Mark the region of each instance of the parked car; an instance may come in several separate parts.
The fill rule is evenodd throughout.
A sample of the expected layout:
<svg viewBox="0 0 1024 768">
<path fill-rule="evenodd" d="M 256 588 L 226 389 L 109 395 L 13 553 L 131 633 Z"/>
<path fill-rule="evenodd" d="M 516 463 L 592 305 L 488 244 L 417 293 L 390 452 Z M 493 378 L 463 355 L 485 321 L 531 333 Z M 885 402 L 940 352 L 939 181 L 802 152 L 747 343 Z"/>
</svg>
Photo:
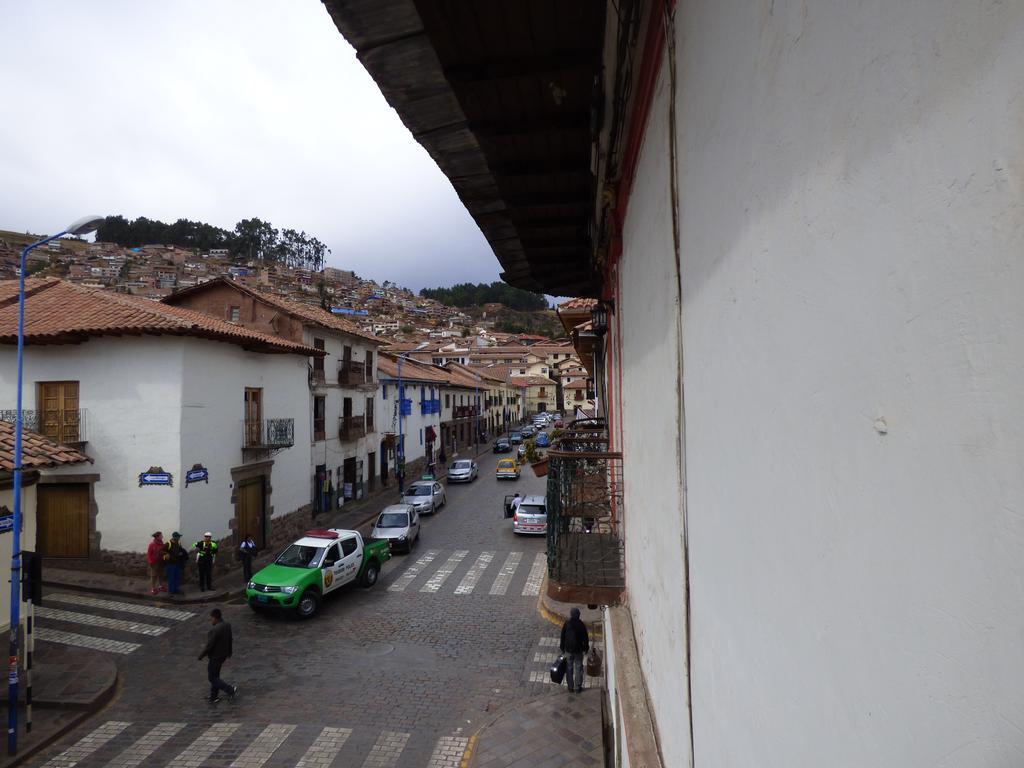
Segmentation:
<svg viewBox="0 0 1024 768">
<path fill-rule="evenodd" d="M 512 514 L 513 533 L 520 534 L 545 535 L 546 531 L 547 518 L 546 513 L 546 500 L 544 496 L 539 495 L 525 496 L 518 507 Z M 511 507 L 510 497 L 506 497 L 506 511 Z"/>
<path fill-rule="evenodd" d="M 509 439 L 504 437 L 500 437 L 494 442 L 493 453 L 506 453 L 512 451 L 512 445 Z"/>
<path fill-rule="evenodd" d="M 432 514 L 442 507 L 446 502 L 444 487 L 436 481 L 422 480 L 413 483 L 406 488 L 400 502 L 412 505 L 417 514 Z"/>
<path fill-rule="evenodd" d="M 540 432 L 537 436 L 535 442 L 535 447 L 550 447 L 550 438 L 546 432 Z"/>
<path fill-rule="evenodd" d="M 536 434 L 536 428 L 532 426 L 527 426 L 522 428 L 521 432 L 522 438 L 529 438 Z"/>
<path fill-rule="evenodd" d="M 514 459 L 502 459 L 498 461 L 496 468 L 496 479 L 513 479 L 518 480 L 520 476 L 520 467 L 518 462 Z"/>
<path fill-rule="evenodd" d="M 380 514 L 370 535 L 371 540 L 383 540 L 388 543 L 389 549 L 393 552 L 397 550 L 410 552 L 419 540 L 420 531 L 419 516 L 412 505 L 406 504 L 388 505 Z"/>
<path fill-rule="evenodd" d="M 478 467 L 476 461 L 465 459 L 454 461 L 450 466 L 448 472 L 447 479 L 449 483 L 456 482 L 471 482 L 477 478 L 478 474 Z"/>
<path fill-rule="evenodd" d="M 521 432 L 518 431 L 510 433 L 509 440 L 512 445 L 517 445 L 521 444 L 523 440 L 523 436 Z"/>
<path fill-rule="evenodd" d="M 309 531 L 282 551 L 275 561 L 253 575 L 246 588 L 246 599 L 252 610 L 277 609 L 292 611 L 301 618 L 309 618 L 317 612 L 324 596 L 351 582 L 358 582 L 367 587 L 372 587 L 377 581 L 382 566 L 391 556 L 388 544 L 383 541 L 364 541 L 359 532 L 342 529 L 315 529 Z"/>
<path fill-rule="evenodd" d="M 517 456 L 521 459 L 526 456 L 527 450 L 525 444 L 520 444 L 517 450 Z"/>
</svg>

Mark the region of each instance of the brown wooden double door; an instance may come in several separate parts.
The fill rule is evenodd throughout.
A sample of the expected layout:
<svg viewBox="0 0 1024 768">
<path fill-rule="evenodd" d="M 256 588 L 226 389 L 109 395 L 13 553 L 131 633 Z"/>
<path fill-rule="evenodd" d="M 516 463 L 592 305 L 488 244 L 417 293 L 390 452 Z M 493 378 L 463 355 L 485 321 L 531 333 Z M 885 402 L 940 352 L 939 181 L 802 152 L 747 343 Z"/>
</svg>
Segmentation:
<svg viewBox="0 0 1024 768">
<path fill-rule="evenodd" d="M 265 508 L 264 479 L 260 477 L 239 482 L 236 488 L 236 525 L 235 530 L 237 538 L 240 542 L 246 534 L 251 535 L 259 549 L 263 549 L 265 545 Z"/>
<path fill-rule="evenodd" d="M 44 557 L 85 558 L 89 556 L 89 519 L 90 491 L 88 482 L 37 486 L 37 548 Z"/>
</svg>

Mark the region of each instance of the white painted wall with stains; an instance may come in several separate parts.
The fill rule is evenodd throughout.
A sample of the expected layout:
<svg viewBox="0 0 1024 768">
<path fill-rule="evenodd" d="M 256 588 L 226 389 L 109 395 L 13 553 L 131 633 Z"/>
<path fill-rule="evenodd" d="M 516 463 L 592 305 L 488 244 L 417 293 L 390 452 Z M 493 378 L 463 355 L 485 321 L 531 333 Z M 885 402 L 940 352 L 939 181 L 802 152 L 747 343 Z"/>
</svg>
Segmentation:
<svg viewBox="0 0 1024 768">
<path fill-rule="evenodd" d="M 1024 470 L 1024 207 L 1024 5 L 990 0 L 724 1 L 715 3 L 678 2 L 676 13 L 688 519 L 690 530 L 694 742 L 697 766 L 980 766 L 1017 764 L 1024 749 Z M 666 766 L 688 764 L 679 509 L 674 425 L 643 403 L 674 396 L 673 269 L 668 195 L 667 88 L 663 71 L 627 220 L 618 309 L 622 327 L 629 600 Z"/>
</svg>

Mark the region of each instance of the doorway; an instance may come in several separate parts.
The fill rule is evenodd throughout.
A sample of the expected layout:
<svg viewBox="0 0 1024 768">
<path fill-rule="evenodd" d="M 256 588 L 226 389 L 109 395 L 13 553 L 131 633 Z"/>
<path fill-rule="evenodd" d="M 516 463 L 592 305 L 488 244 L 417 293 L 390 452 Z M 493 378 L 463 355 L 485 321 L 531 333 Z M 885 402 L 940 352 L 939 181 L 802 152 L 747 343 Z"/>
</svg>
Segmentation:
<svg viewBox="0 0 1024 768">
<path fill-rule="evenodd" d="M 265 545 L 265 510 L 264 479 L 262 476 L 240 482 L 236 487 L 236 521 L 235 532 L 240 537 L 251 535 L 256 544 L 258 549 L 263 549 Z"/>
<path fill-rule="evenodd" d="M 367 457 L 368 473 L 368 492 L 372 493 L 375 489 L 376 485 L 376 455 L 374 452 L 370 452 Z"/>
<path fill-rule="evenodd" d="M 355 498 L 356 494 L 357 472 L 357 464 L 355 457 L 343 460 L 343 482 L 344 498 L 347 500 Z"/>
<path fill-rule="evenodd" d="M 89 557 L 89 521 L 90 491 L 88 482 L 37 486 L 37 544 L 40 554 L 45 557 L 84 558 Z"/>
</svg>

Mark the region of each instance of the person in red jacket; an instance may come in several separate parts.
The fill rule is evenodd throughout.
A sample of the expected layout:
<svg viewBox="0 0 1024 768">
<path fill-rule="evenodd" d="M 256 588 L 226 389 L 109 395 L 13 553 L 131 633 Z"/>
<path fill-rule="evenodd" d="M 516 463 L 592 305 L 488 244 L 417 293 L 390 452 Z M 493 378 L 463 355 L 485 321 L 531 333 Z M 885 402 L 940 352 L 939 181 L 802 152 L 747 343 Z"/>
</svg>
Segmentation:
<svg viewBox="0 0 1024 768">
<path fill-rule="evenodd" d="M 153 595 L 168 591 L 163 582 L 163 559 L 164 543 L 162 537 L 162 532 L 158 531 L 152 534 L 152 540 L 147 549 L 146 555 L 149 571 L 151 587 L 150 592 Z"/>
</svg>

